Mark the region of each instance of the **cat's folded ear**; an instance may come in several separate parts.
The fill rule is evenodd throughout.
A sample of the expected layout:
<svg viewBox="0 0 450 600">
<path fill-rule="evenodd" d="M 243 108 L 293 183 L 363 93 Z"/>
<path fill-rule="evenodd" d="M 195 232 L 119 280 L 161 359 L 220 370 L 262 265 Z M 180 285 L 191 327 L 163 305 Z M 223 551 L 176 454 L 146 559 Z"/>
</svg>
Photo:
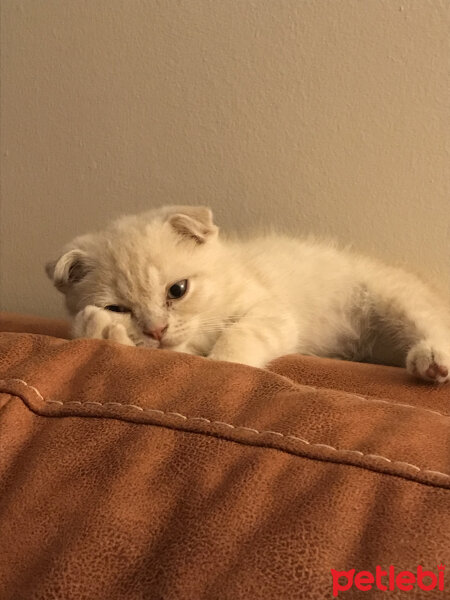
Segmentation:
<svg viewBox="0 0 450 600">
<path fill-rule="evenodd" d="M 199 244 L 203 244 L 209 240 L 217 236 L 218 232 L 218 227 L 214 224 L 212 212 L 209 208 L 201 206 L 196 207 L 188 206 L 180 206 L 178 207 L 173 207 L 174 211 L 168 218 L 169 223 L 180 235 L 193 239 Z"/>
<path fill-rule="evenodd" d="M 46 272 L 48 276 L 53 282 L 57 289 L 64 293 L 73 284 L 82 280 L 93 267 L 86 252 L 80 249 L 73 249 L 66 252 L 57 260 L 48 262 L 45 267 Z"/>
</svg>

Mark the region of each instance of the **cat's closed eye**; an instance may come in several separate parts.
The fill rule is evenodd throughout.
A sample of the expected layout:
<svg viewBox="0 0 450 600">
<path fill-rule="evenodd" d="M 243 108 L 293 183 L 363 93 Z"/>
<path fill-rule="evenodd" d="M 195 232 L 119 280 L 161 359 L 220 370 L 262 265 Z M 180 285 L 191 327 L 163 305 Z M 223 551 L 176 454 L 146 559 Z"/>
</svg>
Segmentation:
<svg viewBox="0 0 450 600">
<path fill-rule="evenodd" d="M 128 308 L 123 306 L 117 305 L 108 305 L 103 308 L 106 310 L 108 310 L 113 312 L 122 313 L 129 313 L 132 311 Z"/>
<path fill-rule="evenodd" d="M 188 281 L 189 280 L 185 279 L 172 284 L 168 290 L 167 295 L 168 299 L 173 300 L 179 299 L 185 295 L 188 289 Z"/>
</svg>

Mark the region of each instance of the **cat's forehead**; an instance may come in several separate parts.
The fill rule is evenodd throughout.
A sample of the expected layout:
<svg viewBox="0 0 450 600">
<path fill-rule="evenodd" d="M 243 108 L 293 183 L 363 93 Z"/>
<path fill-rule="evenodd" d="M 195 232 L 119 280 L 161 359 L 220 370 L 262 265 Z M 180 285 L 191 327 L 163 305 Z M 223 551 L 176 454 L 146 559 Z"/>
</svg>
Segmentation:
<svg viewBox="0 0 450 600">
<path fill-rule="evenodd" d="M 163 228 L 122 228 L 117 231 L 108 232 L 99 248 L 99 261 L 109 274 L 113 282 L 120 281 L 132 288 L 139 287 L 150 289 L 166 284 L 174 279 L 187 277 L 190 269 L 197 259 L 178 238 Z"/>
</svg>

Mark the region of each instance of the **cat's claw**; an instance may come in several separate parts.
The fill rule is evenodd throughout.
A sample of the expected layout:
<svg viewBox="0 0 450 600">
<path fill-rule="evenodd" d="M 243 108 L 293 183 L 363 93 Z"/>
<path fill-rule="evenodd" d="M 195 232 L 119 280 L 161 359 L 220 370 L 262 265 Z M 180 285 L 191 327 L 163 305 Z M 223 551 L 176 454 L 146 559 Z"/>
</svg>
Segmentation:
<svg viewBox="0 0 450 600">
<path fill-rule="evenodd" d="M 408 371 L 413 375 L 426 381 L 434 383 L 444 383 L 450 380 L 449 374 L 450 370 L 450 356 L 436 349 L 426 342 L 420 342 L 411 348 L 407 356 L 406 366 Z"/>
</svg>

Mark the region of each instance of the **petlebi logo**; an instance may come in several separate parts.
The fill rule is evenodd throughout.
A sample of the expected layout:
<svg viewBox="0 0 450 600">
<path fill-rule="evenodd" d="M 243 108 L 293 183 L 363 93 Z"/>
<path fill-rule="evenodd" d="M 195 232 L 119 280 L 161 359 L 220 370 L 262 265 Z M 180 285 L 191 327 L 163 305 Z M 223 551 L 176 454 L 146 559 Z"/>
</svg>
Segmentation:
<svg viewBox="0 0 450 600">
<path fill-rule="evenodd" d="M 375 589 L 387 592 L 387 600 L 389 596 L 389 592 L 394 590 L 409 591 L 415 589 L 419 589 L 423 591 L 430 591 L 435 590 L 444 591 L 444 576 L 445 566 L 441 563 L 437 568 L 436 572 L 429 570 L 425 570 L 420 564 L 415 571 L 402 570 L 398 570 L 392 565 L 384 569 L 379 565 L 377 565 L 374 572 L 368 571 L 362 571 L 356 572 L 355 568 L 347 571 L 339 571 L 331 568 L 332 582 L 332 591 L 333 597 L 340 597 L 345 598 L 345 592 L 355 588 L 361 591 L 370 591 Z"/>
</svg>

